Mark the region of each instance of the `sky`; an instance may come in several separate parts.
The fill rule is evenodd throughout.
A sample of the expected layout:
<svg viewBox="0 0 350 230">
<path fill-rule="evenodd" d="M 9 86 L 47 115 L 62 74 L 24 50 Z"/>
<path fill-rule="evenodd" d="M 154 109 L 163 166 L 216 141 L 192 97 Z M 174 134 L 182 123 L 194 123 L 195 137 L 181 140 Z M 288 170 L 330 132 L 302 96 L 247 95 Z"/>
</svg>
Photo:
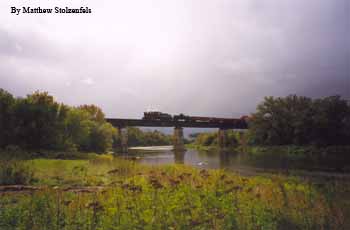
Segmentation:
<svg viewBox="0 0 350 230">
<path fill-rule="evenodd" d="M 192 0 L 127 0 L 0 0 L 0 87 L 17 96 L 24 96 L 36 90 L 47 91 L 59 101 L 70 105 L 93 104 L 100 106 L 108 117 L 129 118 L 140 118 L 145 110 L 157 110 L 173 114 L 184 113 L 189 115 L 235 117 L 251 113 L 265 96 L 285 96 L 292 94 L 314 97 L 338 95 L 350 100 L 350 0 L 344 0 Z M 48 15 L 28 14 L 15 15 L 10 13 L 11 6 L 20 8 L 24 6 L 47 8 L 88 6 L 93 12 L 85 15 L 52 14 Z"/>
</svg>

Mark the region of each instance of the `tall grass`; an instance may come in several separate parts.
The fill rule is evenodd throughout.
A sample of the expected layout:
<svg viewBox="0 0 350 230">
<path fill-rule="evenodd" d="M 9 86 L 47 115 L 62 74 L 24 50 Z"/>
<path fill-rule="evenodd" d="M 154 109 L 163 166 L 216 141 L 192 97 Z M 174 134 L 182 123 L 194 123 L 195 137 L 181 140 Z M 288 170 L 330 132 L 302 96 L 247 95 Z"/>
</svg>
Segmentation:
<svg viewBox="0 0 350 230">
<path fill-rule="evenodd" d="M 36 179 L 35 184 L 50 186 L 37 190 L 5 193 L 0 191 L 0 229 L 60 229 L 71 230 L 82 229 L 86 230 L 109 229 L 272 229 L 346 229 L 350 226 L 346 222 L 350 209 L 348 199 L 344 196 L 350 194 L 350 185 L 345 183 L 333 184 L 315 183 L 294 177 L 276 176 L 243 177 L 233 173 L 221 170 L 201 170 L 181 165 L 173 165 L 154 167 L 140 165 L 132 161 L 117 159 L 106 154 L 89 160 L 57 160 L 39 159 L 22 162 L 11 162 L 11 173 L 6 175 L 25 175 Z M 342 200 L 336 195 L 341 194 Z M 27 172 L 17 174 L 12 172 Z M 22 178 L 11 176 L 8 178 Z"/>
<path fill-rule="evenodd" d="M 34 174 L 33 168 L 31 166 L 28 162 L 15 160 L 7 160 L 9 161 L 0 160 L 0 185 L 22 184 L 28 184 L 32 182 Z"/>
<path fill-rule="evenodd" d="M 178 165 L 173 165 L 158 167 L 146 167 L 130 161 L 117 160 L 106 157 L 86 162 L 77 161 L 50 160 L 48 174 L 64 168 L 62 175 L 62 181 L 54 187 L 39 191 L 27 193 L 0 194 L 0 229 L 84 229 L 88 230 L 107 229 L 272 229 L 344 229 L 345 216 L 341 208 L 333 205 L 333 198 L 325 196 L 314 184 L 302 181 L 297 178 L 280 176 L 264 177 L 244 177 L 228 172 L 220 170 L 200 170 Z M 67 186 L 72 177 L 72 171 L 76 178 L 84 181 L 85 187 Z M 44 167 L 44 159 L 32 164 L 36 167 Z M 102 184 L 104 186 L 94 187 L 89 186 Z"/>
</svg>

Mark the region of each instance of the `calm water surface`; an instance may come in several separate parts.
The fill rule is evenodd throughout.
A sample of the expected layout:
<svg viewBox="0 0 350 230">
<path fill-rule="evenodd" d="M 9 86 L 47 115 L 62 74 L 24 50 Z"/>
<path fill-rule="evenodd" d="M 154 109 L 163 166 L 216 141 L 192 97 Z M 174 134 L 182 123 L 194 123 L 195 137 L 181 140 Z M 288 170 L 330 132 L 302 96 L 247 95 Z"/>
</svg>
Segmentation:
<svg viewBox="0 0 350 230">
<path fill-rule="evenodd" d="M 265 158 L 259 160 L 253 159 L 245 154 L 235 152 L 205 151 L 201 151 L 190 149 L 180 152 L 175 152 L 172 146 L 153 146 L 151 147 L 137 147 L 129 148 L 129 152 L 128 157 L 131 157 L 137 161 L 144 164 L 152 165 L 173 164 L 173 163 L 189 165 L 200 168 L 211 169 L 226 169 L 240 173 L 243 175 L 255 175 L 263 173 L 289 173 L 288 164 L 282 160 Z M 332 177 L 346 179 L 350 179 L 350 174 L 344 174 L 315 171 L 299 171 L 296 173 L 303 176 Z"/>
<path fill-rule="evenodd" d="M 150 165 L 172 164 L 173 163 L 189 165 L 200 168 L 213 169 L 227 169 L 246 174 L 257 174 L 258 172 L 267 171 L 271 169 L 276 170 L 284 170 L 280 164 L 272 166 L 268 164 L 264 164 L 264 162 L 255 162 L 248 159 L 243 154 L 230 152 L 210 151 L 201 151 L 190 149 L 180 152 L 175 152 L 172 146 L 153 146 L 151 147 L 139 147 L 129 148 L 129 156 L 131 156 L 139 162 Z"/>
</svg>

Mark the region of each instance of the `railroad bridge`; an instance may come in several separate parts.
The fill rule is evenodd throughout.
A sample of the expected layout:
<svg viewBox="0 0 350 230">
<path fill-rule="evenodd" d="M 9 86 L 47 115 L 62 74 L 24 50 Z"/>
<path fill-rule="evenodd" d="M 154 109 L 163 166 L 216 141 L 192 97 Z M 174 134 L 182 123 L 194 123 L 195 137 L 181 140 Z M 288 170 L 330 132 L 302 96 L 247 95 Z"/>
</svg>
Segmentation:
<svg viewBox="0 0 350 230">
<path fill-rule="evenodd" d="M 227 145 L 227 130 L 232 129 L 247 129 L 247 122 L 243 117 L 238 119 L 236 118 L 229 119 L 225 118 L 216 118 L 194 117 L 188 117 L 192 119 L 157 119 L 149 118 L 145 119 L 146 115 L 143 119 L 126 119 L 110 118 L 106 118 L 106 121 L 112 124 L 113 126 L 118 128 L 121 143 L 120 144 L 122 152 L 126 153 L 128 148 L 128 138 L 127 131 L 126 127 L 132 126 L 139 127 L 174 127 L 174 133 L 173 140 L 174 150 L 185 150 L 184 143 L 183 128 L 218 128 L 218 144 L 220 148 L 225 148 Z"/>
</svg>

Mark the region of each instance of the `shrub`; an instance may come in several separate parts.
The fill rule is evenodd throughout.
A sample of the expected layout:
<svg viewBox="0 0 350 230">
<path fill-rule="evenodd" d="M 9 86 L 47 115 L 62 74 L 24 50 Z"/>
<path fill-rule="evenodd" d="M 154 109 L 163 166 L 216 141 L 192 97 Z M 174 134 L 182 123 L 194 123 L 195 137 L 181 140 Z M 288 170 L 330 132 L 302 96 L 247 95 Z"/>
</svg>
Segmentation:
<svg viewBox="0 0 350 230">
<path fill-rule="evenodd" d="M 0 161 L 0 185 L 24 184 L 28 184 L 33 181 L 34 175 L 33 169 L 31 168 L 29 164 L 22 161 L 2 161 L 4 160 Z"/>
</svg>

